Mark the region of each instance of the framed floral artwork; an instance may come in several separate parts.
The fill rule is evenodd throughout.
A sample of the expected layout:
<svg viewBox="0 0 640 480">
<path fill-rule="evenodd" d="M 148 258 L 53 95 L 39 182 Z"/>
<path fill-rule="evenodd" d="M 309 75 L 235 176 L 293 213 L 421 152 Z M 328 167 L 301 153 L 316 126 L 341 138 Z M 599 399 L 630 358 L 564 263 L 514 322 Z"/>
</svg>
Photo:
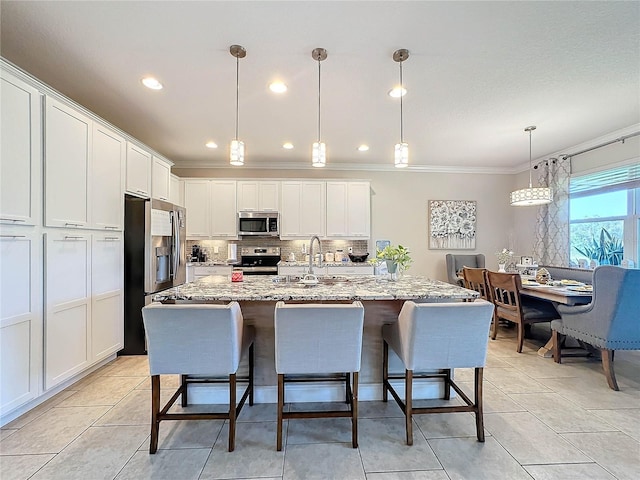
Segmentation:
<svg viewBox="0 0 640 480">
<path fill-rule="evenodd" d="M 476 241 L 477 202 L 464 200 L 430 200 L 428 205 L 429 243 L 429 249 L 475 249 Z"/>
</svg>

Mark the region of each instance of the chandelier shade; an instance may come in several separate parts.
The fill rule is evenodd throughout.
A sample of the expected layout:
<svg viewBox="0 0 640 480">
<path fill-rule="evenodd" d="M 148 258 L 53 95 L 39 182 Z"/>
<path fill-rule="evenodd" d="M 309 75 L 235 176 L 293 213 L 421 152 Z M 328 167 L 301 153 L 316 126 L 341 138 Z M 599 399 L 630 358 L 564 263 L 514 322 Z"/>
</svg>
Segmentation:
<svg viewBox="0 0 640 480">
<path fill-rule="evenodd" d="M 531 206 L 548 204 L 553 201 L 553 191 L 548 187 L 532 187 L 532 150 L 531 145 L 532 131 L 536 129 L 536 126 L 529 126 L 524 129 L 524 131 L 529 133 L 529 183 L 528 188 L 521 189 L 511 192 L 510 197 L 510 206 Z"/>
</svg>

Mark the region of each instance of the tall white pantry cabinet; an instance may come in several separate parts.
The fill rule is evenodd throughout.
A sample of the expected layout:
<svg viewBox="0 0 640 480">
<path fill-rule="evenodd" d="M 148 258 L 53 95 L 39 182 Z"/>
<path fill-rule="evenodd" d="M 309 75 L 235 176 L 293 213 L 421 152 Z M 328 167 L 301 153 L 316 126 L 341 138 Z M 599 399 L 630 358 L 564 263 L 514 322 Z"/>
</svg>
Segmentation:
<svg viewBox="0 0 640 480">
<path fill-rule="evenodd" d="M 121 134 L 100 119 L 6 62 L 0 60 L 1 86 L 0 229 L 0 420 L 2 425 L 57 392 L 80 375 L 110 358 L 123 347 L 123 207 L 125 187 L 127 141 Z"/>
</svg>

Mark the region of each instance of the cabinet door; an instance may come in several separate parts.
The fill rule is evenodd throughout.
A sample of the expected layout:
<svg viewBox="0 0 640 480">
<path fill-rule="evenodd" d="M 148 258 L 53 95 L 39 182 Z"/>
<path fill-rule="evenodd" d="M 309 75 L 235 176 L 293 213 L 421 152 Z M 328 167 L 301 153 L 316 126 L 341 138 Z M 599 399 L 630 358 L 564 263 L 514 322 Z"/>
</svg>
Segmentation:
<svg viewBox="0 0 640 480">
<path fill-rule="evenodd" d="M 161 159 L 154 156 L 153 158 L 152 179 L 152 197 L 169 202 L 170 180 L 170 165 Z"/>
<path fill-rule="evenodd" d="M 301 182 L 293 181 L 283 181 L 281 186 L 282 190 L 282 206 L 280 218 L 280 234 L 281 238 L 293 237 L 297 237 L 301 236 L 300 225 L 302 213 L 301 197 L 302 193 L 302 186 Z"/>
<path fill-rule="evenodd" d="M 45 337 L 44 341 L 45 351 L 45 389 L 49 389 L 70 378 L 87 367 L 90 362 L 90 293 L 89 289 L 90 271 L 90 235 L 79 235 L 75 232 L 68 231 L 61 233 L 45 233 Z"/>
<path fill-rule="evenodd" d="M 125 165 L 126 143 L 125 139 L 110 129 L 94 121 L 93 130 L 91 166 L 92 179 L 91 186 L 92 224 L 94 228 L 113 230 L 122 230 L 123 226 Z"/>
<path fill-rule="evenodd" d="M 236 181 L 211 181 L 211 235 L 215 237 L 237 238 L 237 220 L 236 197 Z"/>
<path fill-rule="evenodd" d="M 348 219 L 348 233 L 349 237 L 370 238 L 370 186 L 369 182 L 349 182 L 347 193 Z"/>
<path fill-rule="evenodd" d="M 1 74 L 0 131 L 0 211 L 0 222 L 27 225 L 34 225 L 40 223 L 40 181 L 42 146 L 41 95 L 36 89 L 3 70 Z"/>
<path fill-rule="evenodd" d="M 310 236 L 314 235 L 325 236 L 325 182 L 302 182 L 301 202 L 300 233 L 304 236 Z"/>
<path fill-rule="evenodd" d="M 151 170 L 152 156 L 149 152 L 134 144 L 127 142 L 126 173 L 126 191 L 133 195 L 149 199 L 151 190 Z"/>
<path fill-rule="evenodd" d="M 239 212 L 244 211 L 258 211 L 258 181 L 237 181 L 237 208 Z"/>
<path fill-rule="evenodd" d="M 45 156 L 45 222 L 46 226 L 79 227 L 89 227 L 90 200 L 89 196 L 90 176 L 90 166 L 89 157 L 91 150 L 92 122 L 88 117 L 68 106 L 48 96 L 46 100 Z"/>
<path fill-rule="evenodd" d="M 184 206 L 184 182 L 180 180 L 180 178 L 172 174 L 170 177 L 170 202 L 176 205 Z"/>
<path fill-rule="evenodd" d="M 3 415 L 33 399 L 39 394 L 39 383 L 42 361 L 42 322 L 40 284 L 40 253 L 36 234 L 17 230 L 4 229 L 0 238 L 0 316 L 0 414 Z"/>
<path fill-rule="evenodd" d="M 211 212 L 210 207 L 211 203 L 210 190 L 210 181 L 206 180 L 185 180 L 185 206 L 187 213 L 186 234 L 187 238 L 206 238 L 210 236 L 210 222 Z"/>
<path fill-rule="evenodd" d="M 106 234 L 94 234 L 91 251 L 91 357 L 93 362 L 98 361 L 122 349 L 124 345 L 123 294 L 123 239 L 122 234 L 104 233 Z"/>
<path fill-rule="evenodd" d="M 258 196 L 259 194 L 258 203 L 258 207 L 260 211 L 269 212 L 279 212 L 280 184 L 280 182 L 270 182 L 264 181 L 258 183 Z"/>
<path fill-rule="evenodd" d="M 327 182 L 326 187 L 326 237 L 344 237 L 348 236 L 347 193 L 348 186 L 347 182 Z"/>
</svg>

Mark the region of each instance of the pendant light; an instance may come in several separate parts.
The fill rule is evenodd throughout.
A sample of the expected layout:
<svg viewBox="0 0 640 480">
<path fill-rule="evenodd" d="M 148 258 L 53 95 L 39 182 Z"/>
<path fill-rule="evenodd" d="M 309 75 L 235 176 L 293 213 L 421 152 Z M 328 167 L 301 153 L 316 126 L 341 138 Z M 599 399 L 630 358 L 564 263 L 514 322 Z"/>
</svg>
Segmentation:
<svg viewBox="0 0 640 480">
<path fill-rule="evenodd" d="M 318 137 L 317 142 L 313 143 L 312 152 L 312 167 L 324 167 L 326 164 L 326 146 L 324 142 L 321 142 L 321 63 L 319 63 L 327 58 L 327 51 L 323 48 L 315 48 L 312 52 L 312 58 L 318 62 Z"/>
<path fill-rule="evenodd" d="M 408 166 L 409 156 L 409 151 L 408 144 L 404 142 L 403 131 L 403 94 L 401 92 L 400 96 L 400 143 L 395 145 L 394 156 L 394 163 L 396 168 L 404 168 Z M 406 49 L 399 49 L 394 52 L 393 57 L 394 61 L 399 62 L 400 78 L 400 92 L 404 91 L 403 76 L 402 62 L 408 59 L 409 55 L 409 51 Z"/>
<path fill-rule="evenodd" d="M 551 203 L 553 198 L 552 192 L 549 187 L 532 187 L 532 152 L 531 143 L 532 131 L 536 129 L 536 126 L 529 126 L 524 129 L 524 131 L 529 133 L 529 183 L 528 188 L 513 191 L 510 195 L 510 202 L 511 206 L 524 206 L 541 205 Z"/>
<path fill-rule="evenodd" d="M 240 166 L 244 165 L 244 143 L 238 139 L 239 107 L 239 59 L 246 57 L 246 51 L 244 47 L 237 45 L 232 45 L 230 48 L 230 54 L 236 58 L 236 113 L 235 136 L 230 145 L 230 164 L 234 166 Z"/>
</svg>

